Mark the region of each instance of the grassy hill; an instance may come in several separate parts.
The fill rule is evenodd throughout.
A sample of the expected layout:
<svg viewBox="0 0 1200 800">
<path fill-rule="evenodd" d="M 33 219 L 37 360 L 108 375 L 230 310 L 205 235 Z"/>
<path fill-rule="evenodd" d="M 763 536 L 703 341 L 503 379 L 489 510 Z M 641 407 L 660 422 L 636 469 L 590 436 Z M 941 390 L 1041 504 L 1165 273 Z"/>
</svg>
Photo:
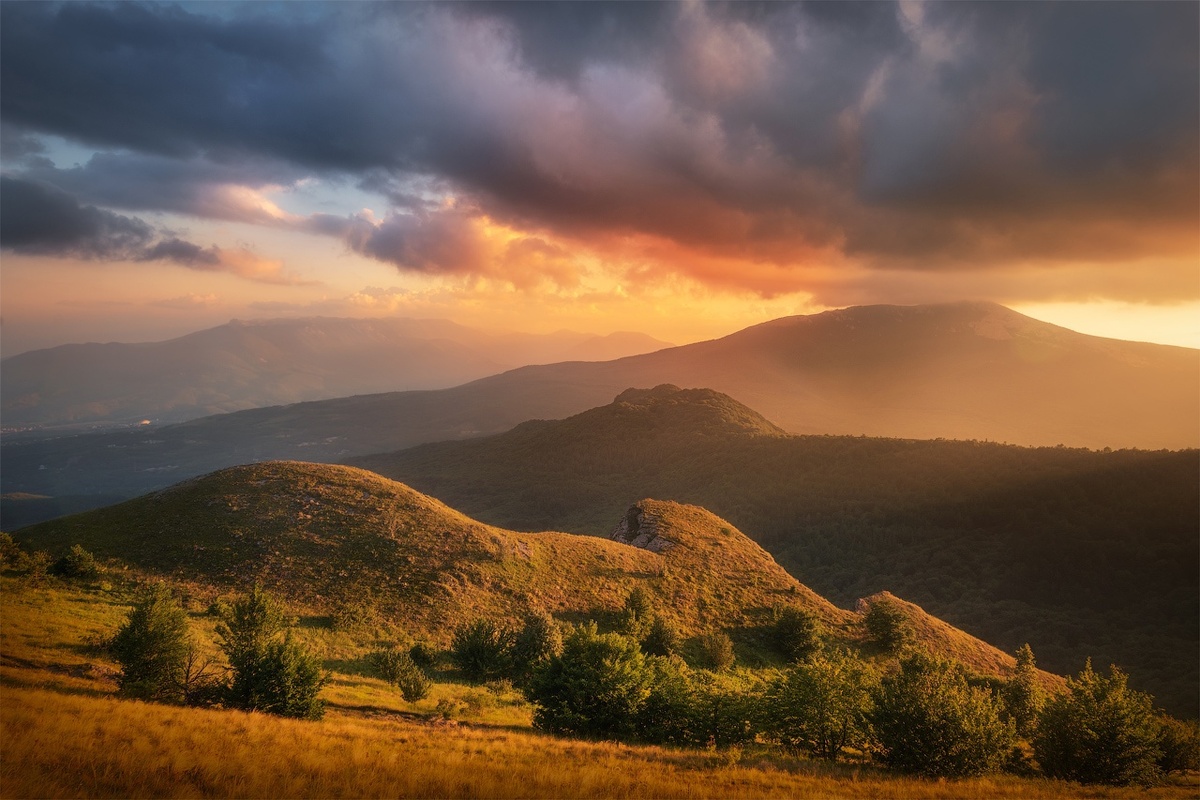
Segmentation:
<svg viewBox="0 0 1200 800">
<path fill-rule="evenodd" d="M 406 486 L 356 468 L 277 461 L 224 470 L 133 501 L 26 528 L 17 537 L 23 546 L 62 553 L 73 544 L 144 570 L 222 592 L 259 582 L 297 606 L 318 614 L 336 614 L 349 605 L 399 622 L 408 632 L 444 644 L 455 626 L 478 616 L 514 620 L 528 610 L 543 610 L 569 622 L 592 618 L 611 624 L 633 586 L 646 588 L 658 612 L 672 621 L 686 637 L 717 629 L 729 632 L 746 664 L 761 664 L 774 659 L 764 639 L 774 606 L 782 603 L 809 609 L 822 619 L 834 637 L 850 643 L 861 638 L 857 613 L 838 608 L 790 576 L 769 554 L 730 524 L 699 507 L 642 499 L 622 515 L 628 540 L 651 539 L 652 545 L 636 546 L 609 539 L 553 532 L 519 533 L 479 523 Z M 932 651 L 951 654 L 983 674 L 1005 674 L 1014 663 L 1012 657 L 909 606 L 921 644 Z"/>
<path fill-rule="evenodd" d="M 355 459 L 351 462 L 412 485 L 484 521 L 521 530 L 550 528 L 605 536 L 611 528 L 611 511 L 646 495 L 705 506 L 748 533 L 805 583 L 840 605 L 886 589 L 919 603 L 932 613 L 1010 651 L 1028 640 L 1043 666 L 1059 672 L 1076 672 L 1090 655 L 1098 664 L 1117 663 L 1132 671 L 1133 680 L 1178 714 L 1196 714 L 1200 676 L 1195 657 L 1200 641 L 1200 459 L 1195 451 L 1094 451 L 1064 448 L 1027 448 L 990 443 L 780 435 L 756 413 L 718 392 L 664 388 L 624 393 L 615 402 L 561 421 L 529 423 L 492 438 L 424 445 L 404 451 Z"/>
</svg>

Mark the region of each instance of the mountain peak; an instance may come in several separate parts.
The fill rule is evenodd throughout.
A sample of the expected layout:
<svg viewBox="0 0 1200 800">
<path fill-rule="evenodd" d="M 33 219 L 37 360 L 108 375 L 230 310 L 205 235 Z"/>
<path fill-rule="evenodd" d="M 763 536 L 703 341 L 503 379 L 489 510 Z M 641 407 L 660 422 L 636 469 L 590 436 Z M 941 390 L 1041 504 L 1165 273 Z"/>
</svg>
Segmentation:
<svg viewBox="0 0 1200 800">
<path fill-rule="evenodd" d="M 724 433 L 737 433 L 755 435 L 780 435 L 786 432 L 755 411 L 726 394 L 705 388 L 683 389 L 671 384 L 661 384 L 649 389 L 629 388 L 619 394 L 610 405 L 584 412 L 576 417 L 611 415 L 648 417 L 658 423 L 686 424 L 694 430 L 707 434 Z"/>
</svg>

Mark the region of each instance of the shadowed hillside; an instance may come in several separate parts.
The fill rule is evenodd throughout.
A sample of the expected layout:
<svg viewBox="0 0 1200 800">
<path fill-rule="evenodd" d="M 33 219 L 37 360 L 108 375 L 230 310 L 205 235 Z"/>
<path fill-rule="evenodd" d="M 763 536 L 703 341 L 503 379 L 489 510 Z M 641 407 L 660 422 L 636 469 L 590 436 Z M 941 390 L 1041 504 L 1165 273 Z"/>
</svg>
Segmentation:
<svg viewBox="0 0 1200 800">
<path fill-rule="evenodd" d="M 778 435 L 755 419 L 759 415 L 718 392 L 662 388 L 624 393 L 614 402 L 561 421 L 529 423 L 494 438 L 423 445 L 409 450 L 355 459 L 353 463 L 411 484 L 483 520 L 521 530 L 549 528 L 604 535 L 610 527 L 611 510 L 646 494 L 707 507 L 751 534 L 790 571 L 839 604 L 889 589 L 1010 652 L 1028 640 L 1044 666 L 1058 672 L 1077 671 L 1089 655 L 1099 664 L 1117 663 L 1133 671 L 1133 680 L 1179 713 L 1194 713 L 1198 687 L 1200 523 L 1200 462 L 1196 452 L 1094 451 L 1063 448 L 1026 448 L 987 443 Z"/>
<path fill-rule="evenodd" d="M 753 661 L 763 650 L 755 644 L 776 605 L 783 603 L 812 610 L 839 640 L 858 640 L 858 614 L 838 608 L 791 577 L 764 551 L 733 526 L 700 507 L 643 499 L 618 518 L 617 540 L 560 533 L 518 533 L 479 523 L 404 485 L 356 468 L 277 462 L 224 470 L 126 503 L 27 528 L 17 537 L 25 547 L 63 552 L 73 543 L 151 572 L 222 588 L 244 588 L 257 581 L 295 603 L 320 612 L 334 612 L 340 605 L 365 603 L 436 640 L 445 640 L 455 625 L 479 615 L 512 620 L 528 610 L 544 610 L 566 620 L 613 617 L 635 585 L 647 589 L 658 612 L 675 623 L 686 636 L 714 629 L 727 629 Z M 1014 663 L 1011 656 L 939 622 L 918 626 L 919 643 L 928 649 L 953 655 L 983 674 L 1005 674 Z M 905 606 L 914 620 L 926 617 L 918 608 Z"/>
<path fill-rule="evenodd" d="M 748 404 L 790 432 L 937 438 L 986 439 L 1026 444 L 1128 447 L 1192 447 L 1200 440 L 1200 361 L 1195 350 L 1101 339 L 1038 322 L 991 303 L 965 303 L 929 306 L 873 306 L 777 320 L 715 340 L 607 362 L 576 362 L 522 368 L 446 390 L 368 395 L 244 411 L 156 429 L 31 441 L 8 437 L 0 449 L 6 491 L 45 494 L 139 494 L 179 480 L 238 463 L 279 458 L 332 461 L 431 442 L 499 433 L 527 420 L 561 418 L 604 403 L 629 386 L 708 386 Z"/>
</svg>

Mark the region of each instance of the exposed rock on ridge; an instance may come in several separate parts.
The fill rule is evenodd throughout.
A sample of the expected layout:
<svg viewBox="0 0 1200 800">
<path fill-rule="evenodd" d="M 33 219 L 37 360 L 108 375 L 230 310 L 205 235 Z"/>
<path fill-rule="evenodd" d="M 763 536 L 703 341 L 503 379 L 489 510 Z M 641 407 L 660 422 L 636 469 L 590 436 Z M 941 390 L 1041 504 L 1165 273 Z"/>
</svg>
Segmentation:
<svg viewBox="0 0 1200 800">
<path fill-rule="evenodd" d="M 629 508 L 614 530 L 610 538 L 620 543 L 657 553 L 666 551 L 675 546 L 675 542 L 659 535 L 659 517 L 647 511 L 637 503 Z"/>
</svg>

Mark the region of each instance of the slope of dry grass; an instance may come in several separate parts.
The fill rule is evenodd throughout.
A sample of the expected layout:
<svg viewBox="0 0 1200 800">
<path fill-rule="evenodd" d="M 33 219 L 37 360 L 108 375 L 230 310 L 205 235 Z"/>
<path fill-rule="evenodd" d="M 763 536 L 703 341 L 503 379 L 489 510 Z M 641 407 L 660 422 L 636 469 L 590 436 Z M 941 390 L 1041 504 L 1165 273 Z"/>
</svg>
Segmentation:
<svg viewBox="0 0 1200 800">
<path fill-rule="evenodd" d="M 345 634 L 303 628 L 299 635 L 317 650 L 341 655 L 325 663 L 335 671 L 323 695 L 330 707 L 324 722 L 303 722 L 233 711 L 178 708 L 114 698 L 116 667 L 96 644 L 123 620 L 129 588 L 121 581 L 84 587 L 57 583 L 34 589 L 8 576 L 0 582 L 0 796 L 8 798 L 111 797 L 460 797 L 472 798 L 549 797 L 663 798 L 848 797 L 928 798 L 1193 797 L 1198 787 L 1195 780 L 1148 791 L 1099 789 L 1005 777 L 946 782 L 902 778 L 865 766 L 820 764 L 761 751 L 685 751 L 558 739 L 532 732 L 528 706 L 503 689 L 436 683 L 429 699 L 405 703 L 394 690 L 347 667 L 346 655 L 363 649 Z M 193 613 L 192 625 L 203 645 L 211 646 L 211 620 Z M 455 708 L 462 723 L 447 723 L 436 711 L 442 699 Z"/>
</svg>

